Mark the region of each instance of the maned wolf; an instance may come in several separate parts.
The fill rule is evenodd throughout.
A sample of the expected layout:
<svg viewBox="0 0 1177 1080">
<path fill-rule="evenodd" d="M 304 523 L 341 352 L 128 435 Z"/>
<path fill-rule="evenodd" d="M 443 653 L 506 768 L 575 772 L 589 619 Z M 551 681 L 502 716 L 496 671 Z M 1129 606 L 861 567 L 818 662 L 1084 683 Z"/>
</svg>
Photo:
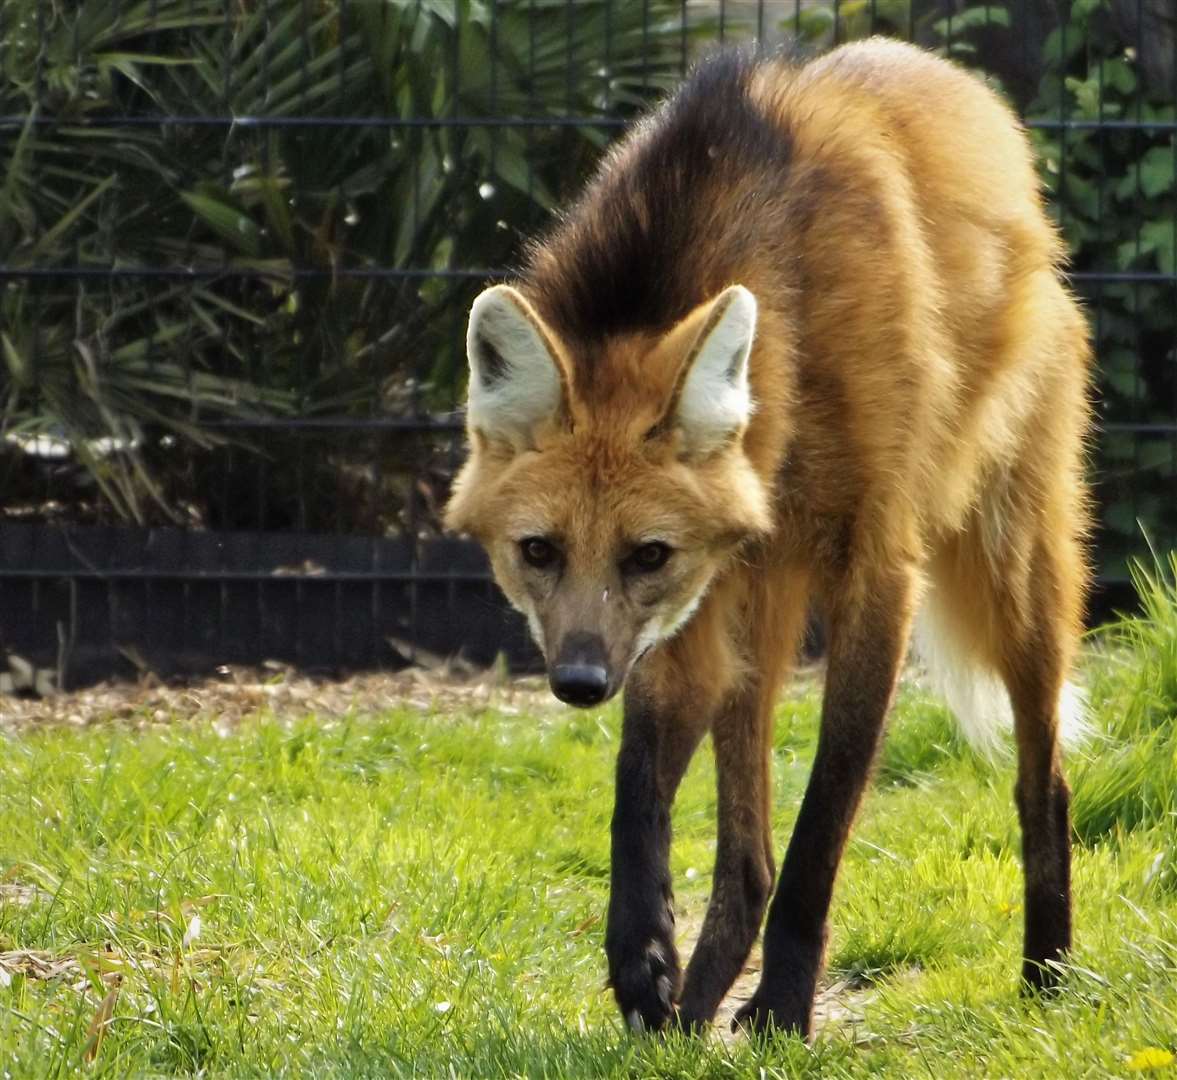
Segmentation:
<svg viewBox="0 0 1177 1080">
<path fill-rule="evenodd" d="M 1012 712 L 1025 875 L 1024 983 L 1048 987 L 1071 940 L 1068 792 L 1060 767 L 1060 736 L 1082 723 L 1081 697 L 1066 681 L 1080 629 L 1085 584 L 1083 446 L 1088 420 L 1089 349 L 1084 317 L 1060 280 L 1061 243 L 1044 213 L 1026 139 L 1010 111 L 974 77 L 913 47 L 875 38 L 802 65 L 727 51 L 701 64 L 678 92 L 615 147 L 579 201 L 529 253 L 516 282 L 487 289 L 474 303 L 468 328 L 470 458 L 457 481 L 447 520 L 485 543 L 500 587 L 529 620 L 559 699 L 593 707 L 626 686 L 618 768 L 606 945 L 611 985 L 633 1028 L 708 1024 L 755 941 L 773 883 L 769 785 L 773 703 L 813 604 L 827 626 L 828 662 L 817 756 L 766 921 L 761 983 L 736 1020 L 808 1033 L 836 869 L 880 739 L 914 622 L 929 628 L 929 659 L 968 735 L 985 743 Z M 676 953 L 668 865 L 669 809 L 689 758 L 710 731 L 718 768 L 718 845 L 711 904 L 684 979 Z"/>
</svg>

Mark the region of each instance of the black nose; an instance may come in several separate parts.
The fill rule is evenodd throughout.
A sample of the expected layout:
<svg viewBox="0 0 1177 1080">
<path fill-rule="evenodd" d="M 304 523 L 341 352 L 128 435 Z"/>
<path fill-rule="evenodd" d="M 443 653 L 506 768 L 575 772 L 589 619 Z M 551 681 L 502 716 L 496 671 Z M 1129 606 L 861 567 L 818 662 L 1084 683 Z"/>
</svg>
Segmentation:
<svg viewBox="0 0 1177 1080">
<path fill-rule="evenodd" d="M 556 664 L 550 672 L 550 683 L 553 693 L 563 702 L 580 707 L 587 707 L 600 703 L 606 696 L 608 685 L 608 674 L 605 668 L 599 664 L 583 663 Z"/>
</svg>

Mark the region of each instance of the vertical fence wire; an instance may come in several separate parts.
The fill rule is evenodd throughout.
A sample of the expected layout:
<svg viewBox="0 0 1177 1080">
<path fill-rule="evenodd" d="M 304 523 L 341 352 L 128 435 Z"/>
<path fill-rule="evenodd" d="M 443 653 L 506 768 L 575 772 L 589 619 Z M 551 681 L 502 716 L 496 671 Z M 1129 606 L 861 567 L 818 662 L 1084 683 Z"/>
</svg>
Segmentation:
<svg viewBox="0 0 1177 1080">
<path fill-rule="evenodd" d="M 1136 346 L 1134 399 L 1132 403 L 1133 422 L 1140 425 L 1147 422 L 1145 384 L 1142 371 L 1141 284 L 1136 280 L 1132 285 L 1132 308 Z M 1133 196 L 1134 204 L 1133 222 L 1134 226 L 1135 264 L 1140 262 L 1143 221 L 1139 212 L 1142 204 L 1141 172 L 1138 167 L 1135 176 Z M 1136 34 L 1135 47 L 1137 57 L 1143 57 L 1144 41 L 1143 0 L 1135 0 Z M 1132 455 L 1134 473 L 1140 476 L 1142 439 L 1137 437 L 1133 440 Z M 1135 521 L 1140 519 L 1140 493 L 1137 485 L 1131 485 L 1132 516 Z M 1130 131 L 1133 158 L 1138 160 L 1141 135 L 1138 127 Z M 1135 121 L 1140 125 L 1143 94 L 1137 93 L 1135 101 Z"/>
<path fill-rule="evenodd" d="M 1169 335 L 1169 367 L 1171 374 L 1172 389 L 1170 397 L 1171 416 L 1177 422 L 1177 319 L 1174 319 Z M 1169 93 L 1174 105 L 1174 118 L 1177 119 L 1177 19 L 1170 34 L 1172 38 L 1169 59 L 1171 67 Z M 1177 482 L 1177 429 L 1169 435 L 1169 475 Z M 1175 208 L 1172 219 L 1170 243 L 1177 262 L 1177 189 L 1172 194 Z M 1170 137 L 1171 150 L 1170 161 L 1170 173 L 1177 188 L 1177 133 Z M 1177 312 L 1177 272 L 1171 282 L 1170 302 L 1169 309 Z"/>
</svg>

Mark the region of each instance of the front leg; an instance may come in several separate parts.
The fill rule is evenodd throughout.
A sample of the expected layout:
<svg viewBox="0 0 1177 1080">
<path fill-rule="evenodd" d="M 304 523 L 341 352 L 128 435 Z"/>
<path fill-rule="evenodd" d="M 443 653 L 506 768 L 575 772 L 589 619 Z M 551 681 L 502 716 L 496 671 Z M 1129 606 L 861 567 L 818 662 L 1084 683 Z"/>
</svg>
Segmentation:
<svg viewBox="0 0 1177 1080">
<path fill-rule="evenodd" d="M 914 592 L 914 574 L 904 567 L 885 573 L 858 574 L 832 598 L 829 653 L 819 740 L 814 765 L 766 922 L 761 981 L 752 999 L 738 1012 L 734 1023 L 762 1031 L 769 1028 L 810 1035 L 813 1000 L 824 959 L 827 913 L 842 852 L 874 758 L 907 645 Z"/>
<path fill-rule="evenodd" d="M 718 838 L 712 892 L 701 934 L 687 969 L 678 1018 L 685 1030 L 705 1031 L 744 964 L 760 930 L 774 878 L 774 848 L 771 830 L 772 726 L 778 690 L 797 653 L 807 620 L 810 577 L 803 567 L 787 564 L 761 567 L 750 584 L 743 631 L 743 647 L 750 661 L 750 672 L 721 705 L 710 728 L 716 761 Z"/>
<path fill-rule="evenodd" d="M 674 937 L 674 920 L 669 866 L 670 812 L 674 794 L 690 759 L 706 729 L 705 718 L 697 713 L 687 715 L 635 679 L 626 692 L 621 748 L 617 760 L 615 808 L 612 823 L 611 891 L 606 928 L 606 949 L 610 981 L 623 1016 L 632 1030 L 661 1030 L 672 1019 L 682 979 Z"/>
<path fill-rule="evenodd" d="M 770 771 L 772 709 L 775 685 L 752 679 L 721 709 L 712 728 L 718 783 L 718 831 L 712 892 L 700 935 L 687 970 L 678 1019 L 685 1031 L 702 1032 L 711 1023 L 722 1000 L 740 972 L 759 933 L 773 880 L 773 857 L 770 827 L 771 780 Z"/>
</svg>

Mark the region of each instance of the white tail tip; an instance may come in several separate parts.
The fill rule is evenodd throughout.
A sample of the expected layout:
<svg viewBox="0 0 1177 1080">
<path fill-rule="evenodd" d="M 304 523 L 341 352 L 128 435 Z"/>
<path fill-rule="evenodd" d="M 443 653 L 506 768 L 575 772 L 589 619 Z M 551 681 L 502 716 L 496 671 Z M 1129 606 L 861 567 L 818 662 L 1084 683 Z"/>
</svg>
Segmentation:
<svg viewBox="0 0 1177 1080">
<path fill-rule="evenodd" d="M 979 753 L 990 758 L 1009 755 L 1010 746 L 1006 737 L 1013 728 L 1012 709 L 1005 686 L 997 675 L 978 664 L 953 636 L 946 621 L 938 617 L 930 603 L 926 603 L 917 617 L 913 640 L 915 651 L 925 665 L 929 689 L 944 700 L 954 714 L 965 740 Z M 1058 708 L 1059 736 L 1064 749 L 1075 749 L 1090 739 L 1094 731 L 1089 719 L 1086 691 L 1069 681 L 1063 685 Z"/>
</svg>

